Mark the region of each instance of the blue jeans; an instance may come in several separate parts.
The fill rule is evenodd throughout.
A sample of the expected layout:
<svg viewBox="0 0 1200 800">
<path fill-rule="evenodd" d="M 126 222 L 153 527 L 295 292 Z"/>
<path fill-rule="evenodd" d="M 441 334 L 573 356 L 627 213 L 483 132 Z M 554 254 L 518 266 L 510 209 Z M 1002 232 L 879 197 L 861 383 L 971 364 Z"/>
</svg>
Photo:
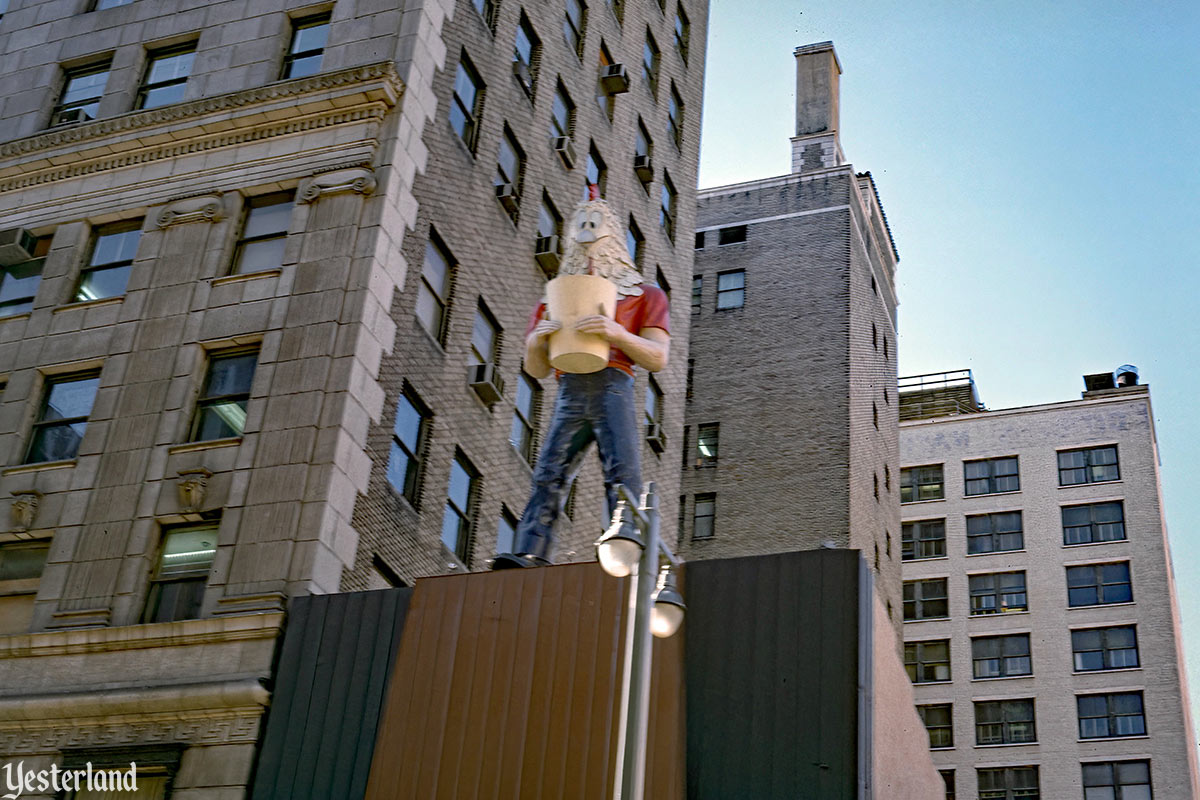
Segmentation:
<svg viewBox="0 0 1200 800">
<path fill-rule="evenodd" d="M 570 488 L 589 445 L 595 441 L 599 450 L 609 508 L 614 510 L 617 502 L 616 485 L 624 484 L 636 498 L 641 494 L 640 450 L 633 377 L 619 369 L 608 367 L 598 372 L 585 374 L 563 374 L 559 379 L 559 391 L 550 427 L 535 468 L 531 495 L 515 533 L 515 552 L 548 559 L 554 539 L 554 525 L 563 509 Z"/>
</svg>

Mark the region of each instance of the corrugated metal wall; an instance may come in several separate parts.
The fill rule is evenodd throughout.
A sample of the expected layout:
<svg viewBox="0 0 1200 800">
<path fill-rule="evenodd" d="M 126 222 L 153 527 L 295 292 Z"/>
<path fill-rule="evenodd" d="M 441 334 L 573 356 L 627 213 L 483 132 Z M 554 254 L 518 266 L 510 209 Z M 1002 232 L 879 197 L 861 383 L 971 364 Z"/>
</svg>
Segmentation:
<svg viewBox="0 0 1200 800">
<path fill-rule="evenodd" d="M 402 589 L 297 597 L 289 605 L 287 628 L 281 648 L 271 705 L 267 717 L 251 798 L 257 800 L 348 800 L 364 796 L 382 705 L 413 589 Z"/>
<path fill-rule="evenodd" d="M 858 592 L 859 553 L 847 550 L 822 550 L 713 561 L 692 561 L 687 565 L 686 680 L 688 800 L 732 800 L 736 798 L 788 798 L 792 800 L 854 800 L 857 780 Z"/>
<path fill-rule="evenodd" d="M 610 795 L 614 772 L 627 582 L 609 578 L 594 562 L 541 568 L 423 579 L 418 582 L 382 720 L 367 792 L 367 800 L 602 800 Z M 647 799 L 675 800 L 683 797 L 682 635 L 656 644 Z"/>
</svg>

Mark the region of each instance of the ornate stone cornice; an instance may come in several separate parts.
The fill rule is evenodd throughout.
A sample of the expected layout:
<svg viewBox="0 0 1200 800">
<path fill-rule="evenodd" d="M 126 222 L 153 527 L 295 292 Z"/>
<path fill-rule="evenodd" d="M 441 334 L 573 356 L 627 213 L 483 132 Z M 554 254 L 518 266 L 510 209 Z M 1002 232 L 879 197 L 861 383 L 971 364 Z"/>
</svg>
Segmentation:
<svg viewBox="0 0 1200 800">
<path fill-rule="evenodd" d="M 250 711 L 217 713 L 149 714 L 100 720 L 90 719 L 33 723 L 24 720 L 20 725 L 0 724 L 0 752 L 11 755 L 44 753 L 73 748 L 151 744 L 170 742 L 190 745 L 253 742 L 257 737 L 262 709 Z"/>
<path fill-rule="evenodd" d="M 309 178 L 302 183 L 297 195 L 297 202 L 311 203 L 323 196 L 345 192 L 355 192 L 368 195 L 374 190 L 376 183 L 373 171 L 367 167 L 356 167 L 320 173 Z"/>
<path fill-rule="evenodd" d="M 75 145 L 113 134 L 151 127 L 290 97 L 297 97 L 375 81 L 381 82 L 387 91 L 387 97 L 382 98 L 389 108 L 398 103 L 403 91 L 403 83 L 390 60 L 373 64 L 281 82 L 141 112 L 132 113 L 67 128 L 57 129 L 0 145 L 0 158 L 30 154 L 58 147 Z"/>
<path fill-rule="evenodd" d="M 222 193 L 217 193 L 188 197 L 173 201 L 163 208 L 156 217 L 156 223 L 160 229 L 174 225 L 195 222 L 206 222 L 213 223 L 221 221 L 226 216 Z M 183 484 L 182 477 L 179 484 Z"/>
</svg>

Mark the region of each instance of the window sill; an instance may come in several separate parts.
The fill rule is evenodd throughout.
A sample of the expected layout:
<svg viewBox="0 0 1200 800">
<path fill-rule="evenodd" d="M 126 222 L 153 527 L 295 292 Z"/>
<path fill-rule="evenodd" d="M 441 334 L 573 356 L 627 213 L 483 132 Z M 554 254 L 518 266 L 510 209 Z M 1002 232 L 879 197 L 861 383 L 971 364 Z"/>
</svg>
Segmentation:
<svg viewBox="0 0 1200 800">
<path fill-rule="evenodd" d="M 1019 548 L 1021 549 L 1009 550 L 991 551 L 979 553 L 967 553 L 965 557 L 970 558 L 974 558 L 998 555 L 1007 555 L 1019 553 L 1027 553 L 1027 548 Z"/>
<path fill-rule="evenodd" d="M 969 614 L 968 619 L 1000 618 L 1007 618 L 1022 615 L 1027 615 L 1031 612 L 1027 609 L 1024 610 L 1014 611 L 1008 611 L 986 614 Z"/>
<path fill-rule="evenodd" d="M 1133 672 L 1139 672 L 1144 669 L 1141 665 L 1136 667 L 1115 668 L 1081 671 L 1077 670 L 1070 673 L 1074 676 L 1078 676 L 1098 674 L 1126 673 Z"/>
<path fill-rule="evenodd" d="M 425 339 L 431 345 L 436 349 L 436 354 L 444 359 L 447 355 L 444 347 L 426 328 L 421 322 L 419 318 L 414 314 L 413 318 L 414 326 Z"/>
<path fill-rule="evenodd" d="M 31 312 L 28 311 L 22 312 L 0 316 L 0 323 L 25 319 L 27 319 L 31 316 Z"/>
<path fill-rule="evenodd" d="M 1022 490 L 1021 489 L 1003 492 L 993 492 L 968 495 L 964 493 L 963 498 L 966 499 L 980 498 L 1002 496 L 1006 496 L 1020 494 Z"/>
<path fill-rule="evenodd" d="M 1149 734 L 1141 734 L 1139 735 L 1104 737 L 1078 738 L 1076 743 L 1086 743 L 1106 741 L 1144 740 L 1150 738 Z"/>
<path fill-rule="evenodd" d="M 40 472 L 66 468 L 73 468 L 76 464 L 76 459 L 71 459 L 25 464 L 11 467 L 3 470 L 0 474 L 4 477 L 15 475 Z"/>
<path fill-rule="evenodd" d="M 124 295 L 120 295 L 114 297 L 94 299 L 94 300 L 74 302 L 60 305 L 54 308 L 51 312 L 56 314 L 61 312 L 79 309 L 83 309 L 123 303 Z"/>
<path fill-rule="evenodd" d="M 1116 544 L 1127 543 L 1129 538 L 1123 538 L 1121 539 L 1090 542 L 1086 542 L 1070 544 L 1065 544 L 1061 545 L 1064 549 L 1096 546 Z"/>
<path fill-rule="evenodd" d="M 902 501 L 900 504 L 902 508 L 927 504 L 945 502 L 946 498 L 941 498 L 925 500 Z"/>
<path fill-rule="evenodd" d="M 1062 489 L 1072 489 L 1081 487 L 1102 486 L 1117 484 L 1123 483 L 1123 479 L 1119 478 L 1111 481 L 1100 481 L 1063 485 L 1060 484 L 1057 488 Z M 1088 740 L 1080 740 L 1084 742 Z"/>
<path fill-rule="evenodd" d="M 987 678 L 971 678 L 970 682 L 975 683 L 979 683 L 997 681 L 1006 681 L 1026 679 L 1030 679 L 1034 677 L 1032 673 L 1024 675 L 1002 676 Z"/>
<path fill-rule="evenodd" d="M 919 558 L 901 559 L 902 564 L 917 563 L 940 561 L 949 561 L 949 555 L 944 555 L 942 556 L 936 556 Z"/>
<path fill-rule="evenodd" d="M 195 442 L 191 442 L 175 445 L 168 448 L 168 454 L 173 455 L 175 454 L 238 446 L 242 443 L 242 436 L 218 439 Z"/>
<path fill-rule="evenodd" d="M 903 620 L 904 625 L 910 624 L 927 622 L 946 621 L 950 620 L 951 616 L 944 616 L 942 617 L 924 618 Z"/>
<path fill-rule="evenodd" d="M 941 686 L 953 684 L 953 680 L 941 680 L 939 681 L 922 681 L 912 682 L 912 686 Z"/>
<path fill-rule="evenodd" d="M 282 272 L 282 267 L 246 273 L 240 273 L 217 277 L 210 279 L 210 286 L 217 286 L 240 282 L 281 276 Z"/>
<path fill-rule="evenodd" d="M 993 749 L 1021 747 L 1036 746 L 1040 743 L 1037 741 L 1030 741 L 1032 742 L 1012 743 L 988 744 L 979 744 L 973 745 L 974 749 L 986 750 Z"/>
<path fill-rule="evenodd" d="M 1136 605 L 1136 601 L 1123 601 L 1125 602 L 1111 603 L 1102 603 L 1077 606 L 1068 606 L 1068 611 L 1089 609 L 1118 607 L 1131 606 Z"/>
<path fill-rule="evenodd" d="M 929 748 L 931 752 L 946 751 L 952 751 L 956 748 L 952 744 L 951 746 L 931 747 Z"/>
</svg>

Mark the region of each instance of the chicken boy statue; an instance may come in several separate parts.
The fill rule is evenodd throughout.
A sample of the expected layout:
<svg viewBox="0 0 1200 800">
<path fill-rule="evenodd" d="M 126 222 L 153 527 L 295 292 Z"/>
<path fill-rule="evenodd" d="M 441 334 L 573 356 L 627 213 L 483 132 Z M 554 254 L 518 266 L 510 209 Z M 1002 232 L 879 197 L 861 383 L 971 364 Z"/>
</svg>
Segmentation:
<svg viewBox="0 0 1200 800">
<path fill-rule="evenodd" d="M 597 443 L 610 509 L 616 507 L 616 486 L 623 483 L 635 497 L 641 494 L 640 440 L 634 392 L 634 367 L 656 372 L 666 367 L 669 351 L 669 305 L 663 289 L 643 281 L 626 248 L 624 232 L 614 212 L 591 186 L 588 198 L 574 212 L 559 276 L 547 286 L 549 300 L 539 304 L 531 317 L 525 340 L 525 371 L 535 378 L 547 377 L 553 368 L 558 374 L 559 391 L 550 425 L 534 470 L 531 495 L 515 532 L 514 552 L 496 556 L 494 569 L 550 564 L 556 523 L 589 444 Z M 600 356 L 584 354 L 589 347 Z"/>
</svg>

